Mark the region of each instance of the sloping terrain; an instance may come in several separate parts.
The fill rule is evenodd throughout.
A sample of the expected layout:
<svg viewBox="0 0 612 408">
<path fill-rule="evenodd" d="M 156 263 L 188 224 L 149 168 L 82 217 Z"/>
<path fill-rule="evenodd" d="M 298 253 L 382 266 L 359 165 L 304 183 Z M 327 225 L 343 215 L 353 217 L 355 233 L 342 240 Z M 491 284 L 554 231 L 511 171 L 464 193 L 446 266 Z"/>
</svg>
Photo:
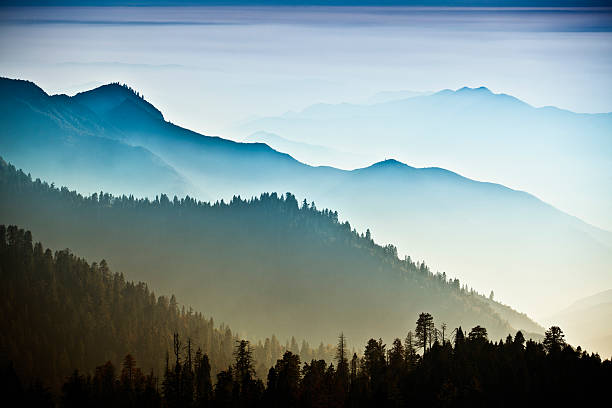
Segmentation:
<svg viewBox="0 0 612 408">
<path fill-rule="evenodd" d="M 87 197 L 31 179 L 4 163 L 0 175 L 0 222 L 27 225 L 37 232 L 37 236 L 57 248 L 67 247 L 90 259 L 106 258 L 114 270 L 129 272 L 130 279 L 145 280 L 154 287 L 177 294 L 186 303 L 242 330 L 243 335 L 261 337 L 272 332 L 283 338 L 291 335 L 311 341 L 332 340 L 340 330 L 356 345 L 375 335 L 387 338 L 404 337 L 421 311 L 428 311 L 434 315 L 438 324 L 445 322 L 449 327 L 485 325 L 493 338 L 502 338 L 518 329 L 538 327 L 525 316 L 504 307 L 491 308 L 489 301 L 444 274 L 433 274 L 425 264 L 398 258 L 396 247 L 376 245 L 368 234 L 358 234 L 349 224 L 338 221 L 336 212 L 318 210 L 310 205 L 299 204 L 293 195 L 264 194 L 259 198 L 246 201 L 236 198 L 229 203 L 207 204 L 188 199 L 170 201 L 165 195 L 154 201 L 104 195 Z M 513 319 L 513 327 L 507 323 L 506 319 Z"/>
<path fill-rule="evenodd" d="M 193 196 L 204 200 L 231 199 L 235 194 L 248 198 L 266 192 L 293 192 L 299 201 L 306 198 L 321 207 L 338 209 L 340 219 L 349 220 L 360 232 L 370 228 L 377 242 L 390 242 L 397 245 L 400 255 L 409 254 L 419 260 L 425 259 L 435 269 L 460 278 L 484 294 L 494 289 L 498 299 L 531 315 L 543 316 L 561 308 L 567 298 L 584 296 L 612 283 L 609 271 L 612 260 L 612 235 L 565 214 L 526 193 L 509 189 L 497 184 L 477 182 L 440 168 L 415 168 L 394 160 L 387 160 L 368 167 L 351 171 L 306 165 L 261 143 L 240 143 L 195 133 L 165 121 L 162 114 L 128 87 L 115 84 L 106 85 L 70 98 L 65 96 L 46 96 L 40 89 L 29 83 L 3 80 L 8 100 L 12 98 L 19 105 L 36 103 L 36 110 L 23 109 L 21 116 L 10 114 L 10 106 L 0 113 L 8 131 L 3 134 L 0 150 L 6 159 L 42 178 L 83 192 L 106 191 L 116 194 L 154 197 L 161 193 Z M 470 96 L 472 107 L 481 105 L 491 95 L 481 90 Z M 497 104 L 509 104 L 521 111 L 533 109 L 509 97 L 501 97 Z M 92 140 L 117 147 L 117 151 L 108 152 L 90 144 Z M 439 98 L 463 99 L 461 95 L 450 93 L 435 96 Z M 42 118 L 53 118 L 53 123 L 34 126 Z M 20 150 L 13 147 L 16 139 L 23 140 Z M 140 151 L 138 159 L 124 152 Z M 151 162 L 162 163 L 164 172 Z M 578 273 L 583 277 L 576 285 Z M 177 185 L 176 177 L 185 182 Z M 456 114 L 465 114 L 465 107 Z"/>
</svg>

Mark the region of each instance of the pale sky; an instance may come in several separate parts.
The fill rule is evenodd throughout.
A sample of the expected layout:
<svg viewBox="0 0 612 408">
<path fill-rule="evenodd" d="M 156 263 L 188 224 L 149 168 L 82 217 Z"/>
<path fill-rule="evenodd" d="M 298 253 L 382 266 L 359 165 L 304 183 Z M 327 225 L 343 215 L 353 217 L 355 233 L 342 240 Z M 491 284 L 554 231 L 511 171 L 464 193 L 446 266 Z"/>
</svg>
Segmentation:
<svg viewBox="0 0 612 408">
<path fill-rule="evenodd" d="M 247 135 L 232 131 L 238 123 L 258 116 L 276 116 L 290 110 L 299 110 L 318 102 L 361 102 L 382 91 L 430 91 L 485 86 L 494 91 L 513 95 L 535 106 L 551 105 L 580 112 L 612 112 L 612 9 L 583 10 L 380 8 L 325 9 L 321 8 L 0 8 L 0 75 L 31 80 L 48 92 L 73 94 L 109 82 L 123 82 L 138 90 L 172 122 L 202 133 L 241 140 Z M 466 174 L 480 180 L 491 180 L 487 174 Z M 551 202 L 563 210 L 565 203 Z M 530 193 L 539 195 L 536 187 Z"/>
</svg>

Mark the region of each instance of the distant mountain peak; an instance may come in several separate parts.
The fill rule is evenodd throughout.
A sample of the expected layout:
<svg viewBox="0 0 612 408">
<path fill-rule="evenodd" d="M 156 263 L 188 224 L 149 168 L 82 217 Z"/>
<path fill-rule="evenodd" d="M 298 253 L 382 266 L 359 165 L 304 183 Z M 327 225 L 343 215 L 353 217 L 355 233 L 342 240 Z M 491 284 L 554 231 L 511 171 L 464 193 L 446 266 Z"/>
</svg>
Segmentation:
<svg viewBox="0 0 612 408">
<path fill-rule="evenodd" d="M 445 89 L 434 94 L 436 96 L 451 98 L 475 102 L 482 102 L 489 103 L 493 102 L 501 106 L 516 107 L 530 107 L 530 105 L 523 101 L 513 96 L 503 93 L 494 93 L 489 88 L 482 86 L 475 88 L 465 86 L 456 90 Z"/>
<path fill-rule="evenodd" d="M 472 88 L 472 87 L 465 86 L 455 90 L 449 89 L 445 89 L 440 91 L 435 94 L 440 95 L 490 95 L 494 96 L 499 95 L 504 95 L 502 94 L 497 94 L 493 93 L 490 89 L 484 86 L 476 87 Z"/>
<path fill-rule="evenodd" d="M 385 160 L 378 162 L 374 163 L 365 169 L 374 169 L 391 168 L 412 169 L 414 168 L 410 166 L 395 159 L 385 159 Z"/>
<path fill-rule="evenodd" d="M 476 93 L 480 93 L 493 94 L 487 87 L 483 86 L 476 88 L 472 88 L 465 86 L 456 91 L 456 93 L 465 93 L 469 92 Z"/>
</svg>

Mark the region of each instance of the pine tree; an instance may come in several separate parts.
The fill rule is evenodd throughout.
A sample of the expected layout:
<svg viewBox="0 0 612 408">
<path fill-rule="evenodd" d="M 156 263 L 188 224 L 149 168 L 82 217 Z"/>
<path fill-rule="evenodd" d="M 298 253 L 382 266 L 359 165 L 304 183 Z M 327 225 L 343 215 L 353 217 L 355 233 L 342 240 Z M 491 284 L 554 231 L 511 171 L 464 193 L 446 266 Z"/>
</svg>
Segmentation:
<svg viewBox="0 0 612 408">
<path fill-rule="evenodd" d="M 406 364 L 408 369 L 411 370 L 415 367 L 418 361 L 418 355 L 416 349 L 416 345 L 413 338 L 413 334 L 410 330 L 407 334 L 404 344 L 404 348 Z"/>
<path fill-rule="evenodd" d="M 424 353 L 427 349 L 427 346 L 431 347 L 431 343 L 432 333 L 434 327 L 433 322 L 433 317 L 428 313 L 421 313 L 416 323 L 416 328 L 415 333 L 417 341 L 415 346 L 422 348 Z"/>
<path fill-rule="evenodd" d="M 343 393 L 345 393 L 348 391 L 349 381 L 349 368 L 347 356 L 346 343 L 346 339 L 343 333 L 339 334 L 335 357 L 336 361 L 336 373 L 338 381 L 339 386 Z"/>
<path fill-rule="evenodd" d="M 195 356 L 194 369 L 195 376 L 194 397 L 195 406 L 199 408 L 206 407 L 211 403 L 212 397 L 211 366 L 207 355 L 202 353 L 201 349 L 198 348 Z"/>
<path fill-rule="evenodd" d="M 545 337 L 542 343 L 547 353 L 553 353 L 559 351 L 565 344 L 564 335 L 561 329 L 557 326 L 551 326 L 545 333 Z"/>
</svg>

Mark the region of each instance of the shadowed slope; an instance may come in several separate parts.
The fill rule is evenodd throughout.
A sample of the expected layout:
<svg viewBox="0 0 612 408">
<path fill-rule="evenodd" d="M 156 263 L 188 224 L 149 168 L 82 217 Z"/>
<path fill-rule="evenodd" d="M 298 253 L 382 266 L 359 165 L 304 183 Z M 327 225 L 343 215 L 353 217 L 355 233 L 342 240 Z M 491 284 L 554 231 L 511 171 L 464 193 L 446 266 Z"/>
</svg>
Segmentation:
<svg viewBox="0 0 612 408">
<path fill-rule="evenodd" d="M 485 324 L 494 336 L 503 337 L 514 330 L 505 320 L 508 315 L 521 329 L 537 327 L 528 318 L 500 305 L 495 311 L 483 297 L 460 286 L 459 281 L 450 279 L 444 274 L 433 274 L 424 264 L 398 258 L 394 246 L 380 247 L 368 235 L 360 235 L 347 223 L 339 223 L 336 212 L 316 210 L 313 206 L 300 206 L 293 195 L 263 194 L 260 198 L 247 201 L 236 198 L 228 204 L 199 203 L 189 198 L 171 201 L 165 196 L 153 201 L 108 196 L 82 197 L 65 189 L 59 190 L 39 182 L 33 182 L 10 166 L 3 165 L 0 181 L 2 196 L 0 203 L 1 222 L 17 222 L 37 230 L 40 237 L 57 247 L 69 247 L 90 258 L 97 259 L 106 255 L 112 267 L 130 271 L 132 279 L 144 279 L 162 290 L 172 290 L 188 303 L 242 329 L 248 335 L 263 336 L 272 330 L 280 336 L 292 335 L 309 339 L 330 339 L 340 329 L 356 344 L 375 334 L 390 338 L 405 335 L 419 311 L 427 310 L 449 326 Z"/>
</svg>

